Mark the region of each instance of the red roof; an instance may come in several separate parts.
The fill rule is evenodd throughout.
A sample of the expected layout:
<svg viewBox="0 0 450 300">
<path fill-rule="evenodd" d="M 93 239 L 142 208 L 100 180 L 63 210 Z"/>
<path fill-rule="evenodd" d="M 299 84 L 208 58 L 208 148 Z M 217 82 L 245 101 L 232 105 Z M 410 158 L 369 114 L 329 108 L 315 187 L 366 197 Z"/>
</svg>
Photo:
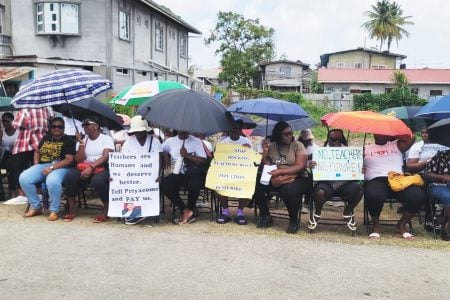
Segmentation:
<svg viewBox="0 0 450 300">
<path fill-rule="evenodd" d="M 411 84 L 450 84 L 450 69 L 392 69 L 348 69 L 336 68 L 330 69 L 322 68 L 318 70 L 318 81 L 321 83 L 392 83 L 393 73 L 396 71 L 400 71 L 404 73 Z"/>
</svg>

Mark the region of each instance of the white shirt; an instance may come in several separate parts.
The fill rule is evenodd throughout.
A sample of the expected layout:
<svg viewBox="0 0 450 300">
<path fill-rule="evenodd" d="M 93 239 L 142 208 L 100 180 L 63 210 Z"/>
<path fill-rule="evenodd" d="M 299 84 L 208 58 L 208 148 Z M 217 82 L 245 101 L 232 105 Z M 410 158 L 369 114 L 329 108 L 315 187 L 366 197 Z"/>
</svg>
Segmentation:
<svg viewBox="0 0 450 300">
<path fill-rule="evenodd" d="M 424 141 L 419 141 L 414 144 L 409 150 L 408 159 L 419 159 L 419 162 L 427 161 L 437 154 L 438 151 L 443 151 L 448 149 L 448 147 L 438 144 L 433 143 L 429 143 L 425 144 Z"/>
<path fill-rule="evenodd" d="M 65 123 L 65 128 L 64 133 L 67 135 L 71 136 L 75 136 L 76 132 L 75 126 L 76 126 L 80 134 L 84 134 L 84 130 L 82 126 L 82 122 L 78 121 L 80 120 L 70 118 L 63 116 L 63 119 Z M 75 121 L 75 125 L 74 124 Z"/>
<path fill-rule="evenodd" d="M 11 152 L 12 147 L 13 147 L 15 142 L 17 138 L 19 133 L 19 129 L 16 129 L 14 133 L 10 136 L 4 131 L 2 139 L 2 143 L 1 146 L 5 148 L 7 151 Z"/>
<path fill-rule="evenodd" d="M 384 145 L 371 144 L 366 146 L 364 150 L 364 167 L 366 168 L 365 175 L 365 180 L 370 180 L 377 177 L 387 177 L 389 171 L 393 171 L 397 172 L 402 173 L 403 159 L 402 153 L 399 149 L 397 145 L 397 140 L 393 141 L 389 141 Z"/>
<path fill-rule="evenodd" d="M 219 143 L 224 144 L 229 144 L 246 145 L 246 144 L 249 145 L 251 148 L 252 144 L 251 141 L 246 137 L 241 136 L 240 135 L 238 140 L 232 140 L 229 136 L 219 141 Z"/>
<path fill-rule="evenodd" d="M 189 135 L 187 139 L 182 140 L 177 136 L 168 138 L 162 145 L 163 151 L 170 154 L 171 158 L 172 165 L 174 165 L 177 160 L 181 158 L 180 151 L 184 141 L 184 146 L 189 154 L 200 157 L 206 158 L 206 154 L 203 145 L 202 141 L 200 139 L 193 136 Z M 181 168 L 181 173 L 184 173 L 184 167 Z"/>
<path fill-rule="evenodd" d="M 124 142 L 121 152 L 125 153 L 129 153 L 144 154 L 150 152 L 162 152 L 162 145 L 157 137 L 151 135 L 147 135 L 147 138 L 144 145 L 142 146 L 137 139 L 136 136 L 132 135 Z M 151 138 L 152 138 L 152 142 L 151 149 L 149 152 Z"/>
<path fill-rule="evenodd" d="M 87 135 L 84 140 L 85 148 L 85 153 L 86 157 L 85 161 L 95 162 L 97 160 L 102 156 L 104 148 L 105 149 L 109 149 L 114 152 L 114 143 L 111 137 L 103 134 L 101 134 L 94 140 L 88 139 Z M 77 142 L 77 150 L 79 146 Z"/>
</svg>

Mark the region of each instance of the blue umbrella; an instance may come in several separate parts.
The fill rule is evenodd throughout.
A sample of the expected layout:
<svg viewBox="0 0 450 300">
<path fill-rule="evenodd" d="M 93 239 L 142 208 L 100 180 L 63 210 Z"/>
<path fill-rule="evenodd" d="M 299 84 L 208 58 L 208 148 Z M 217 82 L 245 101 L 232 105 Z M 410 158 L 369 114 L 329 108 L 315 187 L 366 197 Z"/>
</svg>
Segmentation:
<svg viewBox="0 0 450 300">
<path fill-rule="evenodd" d="M 278 121 L 269 120 L 268 122 L 264 121 L 262 121 L 258 122 L 256 127 L 253 130 L 251 134 L 253 136 L 263 136 L 267 135 L 267 132 L 270 133 L 272 132 L 274 127 L 277 122 Z M 309 117 L 301 119 L 287 121 L 287 122 L 294 131 L 310 128 L 316 125 L 318 123 Z"/>
<path fill-rule="evenodd" d="M 94 97 L 102 92 L 112 88 L 112 83 L 108 80 L 99 75 L 89 71 L 80 69 L 65 69 L 51 72 L 36 79 L 21 87 L 11 102 L 17 108 L 37 108 L 73 102 Z"/>
<path fill-rule="evenodd" d="M 278 121 L 287 121 L 291 120 L 305 118 L 309 115 L 302 109 L 300 105 L 291 102 L 280 100 L 272 98 L 259 98 L 257 99 L 241 100 L 227 108 L 228 112 L 232 112 L 246 114 L 251 114 L 266 118 L 271 120 Z"/>
<path fill-rule="evenodd" d="M 450 95 L 449 95 L 442 97 L 432 100 L 425 105 L 415 116 L 415 117 L 422 118 L 437 120 L 448 118 L 450 118 Z"/>
</svg>

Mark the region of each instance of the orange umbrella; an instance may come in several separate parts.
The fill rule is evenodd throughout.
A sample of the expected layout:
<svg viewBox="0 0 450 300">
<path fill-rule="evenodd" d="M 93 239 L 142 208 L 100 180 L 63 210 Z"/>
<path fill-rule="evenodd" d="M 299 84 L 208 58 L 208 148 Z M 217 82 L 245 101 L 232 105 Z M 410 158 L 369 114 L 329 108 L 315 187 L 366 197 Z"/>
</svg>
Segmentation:
<svg viewBox="0 0 450 300">
<path fill-rule="evenodd" d="M 378 134 L 391 136 L 402 135 L 411 135 L 412 133 L 410 129 L 400 120 L 394 117 L 370 111 L 353 111 L 351 112 L 340 112 L 327 114 L 321 118 L 322 124 L 331 127 L 348 130 L 354 132 Z"/>
</svg>

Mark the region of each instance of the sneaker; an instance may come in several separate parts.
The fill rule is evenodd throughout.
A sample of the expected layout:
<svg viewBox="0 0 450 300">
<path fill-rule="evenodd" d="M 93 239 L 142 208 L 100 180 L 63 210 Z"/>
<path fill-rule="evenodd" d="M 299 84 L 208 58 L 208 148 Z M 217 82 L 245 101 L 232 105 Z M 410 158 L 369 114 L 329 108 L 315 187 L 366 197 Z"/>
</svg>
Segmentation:
<svg viewBox="0 0 450 300">
<path fill-rule="evenodd" d="M 257 228 L 265 228 L 272 227 L 273 225 L 273 218 L 269 215 L 260 215 L 257 224 Z"/>
<path fill-rule="evenodd" d="M 128 225 L 135 225 L 141 222 L 147 218 L 144 217 L 140 217 L 136 218 L 125 218 L 125 224 Z"/>
<path fill-rule="evenodd" d="M 26 196 L 22 196 L 20 195 L 18 196 L 10 199 L 4 202 L 4 204 L 11 205 L 15 205 L 24 204 L 28 203 L 28 198 Z"/>
</svg>

